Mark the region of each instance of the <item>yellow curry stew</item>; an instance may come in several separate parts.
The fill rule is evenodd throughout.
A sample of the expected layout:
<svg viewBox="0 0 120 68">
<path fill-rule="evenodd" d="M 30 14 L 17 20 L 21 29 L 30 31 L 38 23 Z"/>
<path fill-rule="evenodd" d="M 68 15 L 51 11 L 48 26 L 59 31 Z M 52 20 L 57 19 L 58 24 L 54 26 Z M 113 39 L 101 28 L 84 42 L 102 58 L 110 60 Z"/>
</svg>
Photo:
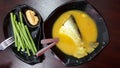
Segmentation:
<svg viewBox="0 0 120 68">
<path fill-rule="evenodd" d="M 97 27 L 94 20 L 88 15 L 84 12 L 77 10 L 71 10 L 69 11 L 68 11 L 62 14 L 55 22 L 52 30 L 52 34 L 53 38 L 54 38 L 58 37 L 59 39 L 59 43 L 58 41 L 57 47 L 64 53 L 68 55 L 73 56 L 77 58 L 81 58 L 87 55 L 93 51 L 94 51 L 94 49 L 100 44 L 97 42 L 98 30 L 97 32 Z"/>
</svg>

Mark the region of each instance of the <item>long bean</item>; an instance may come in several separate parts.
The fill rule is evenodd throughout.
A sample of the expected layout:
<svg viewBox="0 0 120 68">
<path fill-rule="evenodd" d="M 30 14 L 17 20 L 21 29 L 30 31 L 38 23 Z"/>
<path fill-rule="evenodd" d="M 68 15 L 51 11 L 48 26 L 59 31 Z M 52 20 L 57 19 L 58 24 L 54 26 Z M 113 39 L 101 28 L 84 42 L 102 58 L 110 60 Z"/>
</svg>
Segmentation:
<svg viewBox="0 0 120 68">
<path fill-rule="evenodd" d="M 15 30 L 15 26 L 14 24 L 13 29 L 14 37 L 16 43 L 18 40 L 17 37 L 15 33 L 16 33 Z M 14 19 L 17 17 L 11 13 L 12 15 L 11 14 L 12 18 L 11 16 L 12 20 L 11 18 L 12 21 L 12 25 L 14 23 Z M 17 47 L 17 42 L 16 44 L 15 42 L 15 47 Z"/>
<path fill-rule="evenodd" d="M 20 11 L 19 14 L 20 21 L 17 21 L 16 19 L 16 15 L 15 15 L 12 13 L 10 13 L 11 20 L 13 29 L 14 36 L 15 42 L 15 46 L 16 46 L 18 51 L 20 51 L 21 48 L 23 50 L 21 51 L 26 51 L 29 57 L 30 55 L 30 50 L 33 54 L 34 55 L 35 55 L 37 51 L 35 44 L 31 36 L 27 26 L 23 24 L 23 19 L 22 14 Z"/>
<path fill-rule="evenodd" d="M 23 13 L 19 12 L 20 20 L 24 30 L 25 30 L 27 31 L 24 33 L 28 33 L 24 35 L 26 35 L 27 39 L 26 37 L 27 41 L 29 38 L 29 44 L 34 55 L 37 51 L 37 50 L 33 41 L 33 38 L 32 40 L 29 30 L 27 29 L 29 28 L 25 29 L 26 27 L 24 27 L 22 18 L 22 14 Z"/>
<path fill-rule="evenodd" d="M 22 38 L 23 36 L 21 31 L 22 31 L 20 28 L 19 24 L 20 22 L 17 23 L 16 21 L 17 25 L 15 26 L 17 26 L 16 30 L 17 28 L 19 32 L 18 35 L 19 33 L 18 37 L 20 42 L 20 46 L 21 46 L 23 51 L 25 51 L 25 49 L 24 38 Z"/>
<path fill-rule="evenodd" d="M 22 26 L 26 40 L 27 41 L 29 46 L 27 47 L 31 47 L 30 48 L 34 55 L 35 55 L 36 52 L 35 51 L 33 48 L 33 46 L 36 46 L 30 42 L 32 40 L 28 38 L 32 36 L 28 36 L 31 34 L 27 35 L 27 33 L 30 31 L 27 32 L 26 28 L 25 30 L 25 25 L 23 25 L 22 14 L 23 13 L 19 12 L 20 20 L 22 22 L 20 22 Z"/>
<path fill-rule="evenodd" d="M 28 46 L 29 50 L 30 48 L 33 53 L 32 47 L 32 44 L 31 43 L 25 30 L 25 26 L 21 23 L 20 22 L 22 29 L 23 35 L 25 40 L 26 46 L 27 48 Z"/>
<path fill-rule="evenodd" d="M 26 30 L 30 40 L 32 44 L 33 50 L 36 51 L 32 54 L 36 55 L 34 54 L 38 51 L 37 50 L 35 46 L 34 42 L 31 36 L 27 27 L 26 25 L 25 28 Z"/>
<path fill-rule="evenodd" d="M 26 45 L 25 48 L 27 52 L 28 56 L 30 56 L 29 48 L 30 50 L 31 48 L 29 42 L 29 40 L 27 40 L 26 33 L 24 29 L 24 24 L 22 27 L 22 23 L 19 23 L 19 25 L 21 29 L 21 33 L 24 33 L 22 34 L 23 36 L 22 37 L 24 41 L 24 45 Z M 25 40 L 26 40 L 26 41 L 25 42 Z"/>
<path fill-rule="evenodd" d="M 22 13 L 20 12 L 19 11 L 20 22 L 23 23 Z"/>
<path fill-rule="evenodd" d="M 21 48 L 17 46 L 18 42 L 17 40 L 18 40 L 17 36 L 18 38 L 17 34 L 18 32 L 16 28 L 16 23 L 15 22 L 16 16 L 12 13 L 10 13 L 10 16 L 12 24 L 14 35 L 15 41 L 15 45 L 19 48 Z M 17 50 L 19 50 L 18 48 Z"/>
</svg>

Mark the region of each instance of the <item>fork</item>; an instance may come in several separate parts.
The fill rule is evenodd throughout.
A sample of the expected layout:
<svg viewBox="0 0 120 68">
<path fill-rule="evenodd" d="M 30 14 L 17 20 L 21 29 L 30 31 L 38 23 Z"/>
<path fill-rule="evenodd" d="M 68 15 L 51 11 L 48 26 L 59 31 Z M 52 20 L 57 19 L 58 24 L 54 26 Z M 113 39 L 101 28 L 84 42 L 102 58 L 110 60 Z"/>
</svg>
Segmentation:
<svg viewBox="0 0 120 68">
<path fill-rule="evenodd" d="M 12 37 L 14 36 L 10 37 L 5 40 L 1 43 L 0 44 L 0 50 L 4 50 L 8 47 L 14 43 L 14 38 Z"/>
</svg>

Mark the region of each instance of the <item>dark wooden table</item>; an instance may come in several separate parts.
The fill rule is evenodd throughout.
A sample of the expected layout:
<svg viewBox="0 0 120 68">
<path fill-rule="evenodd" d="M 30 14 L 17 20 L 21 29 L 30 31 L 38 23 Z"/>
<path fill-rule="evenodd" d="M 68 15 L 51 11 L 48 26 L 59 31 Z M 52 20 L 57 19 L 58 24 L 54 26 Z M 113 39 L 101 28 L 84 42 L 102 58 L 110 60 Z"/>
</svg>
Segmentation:
<svg viewBox="0 0 120 68">
<path fill-rule="evenodd" d="M 110 41 L 108 45 L 104 48 L 100 54 L 96 56 L 93 60 L 87 63 L 74 67 L 69 67 L 72 68 L 120 68 L 120 35 L 120 4 L 120 0 L 86 0 L 95 7 L 101 14 L 104 18 L 108 27 L 110 37 Z M 26 4 L 31 6 L 39 11 L 42 16 L 44 21 L 45 21 L 49 14 L 57 7 L 64 3 L 73 0 L 0 0 L 0 41 L 1 43 L 4 39 L 3 26 L 3 22 L 6 15 L 12 8 L 20 4 Z M 61 62 L 56 59 L 51 55 L 48 55 L 48 56 L 43 63 L 37 64 L 32 66 L 25 63 L 16 58 L 14 54 L 11 50 L 12 49 L 8 48 L 4 51 L 0 51 L 0 68 L 68 68 L 64 66 Z"/>
</svg>

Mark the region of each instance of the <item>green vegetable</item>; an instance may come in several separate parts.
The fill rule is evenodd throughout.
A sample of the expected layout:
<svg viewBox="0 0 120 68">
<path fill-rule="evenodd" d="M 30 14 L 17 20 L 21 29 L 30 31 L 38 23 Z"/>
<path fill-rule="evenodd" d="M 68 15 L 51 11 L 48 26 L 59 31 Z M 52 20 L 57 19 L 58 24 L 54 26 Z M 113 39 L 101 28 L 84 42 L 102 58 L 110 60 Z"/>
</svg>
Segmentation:
<svg viewBox="0 0 120 68">
<path fill-rule="evenodd" d="M 14 35 L 15 43 L 15 47 L 17 47 L 17 51 L 21 51 L 19 50 L 23 51 L 26 51 L 29 57 L 31 54 L 35 55 L 37 51 L 36 47 L 31 35 L 27 26 L 25 24 L 24 26 L 22 14 L 20 11 L 19 14 L 20 21 L 17 21 L 16 19 L 16 15 L 12 13 L 10 13 L 10 16 L 12 24 L 13 31 Z"/>
</svg>

